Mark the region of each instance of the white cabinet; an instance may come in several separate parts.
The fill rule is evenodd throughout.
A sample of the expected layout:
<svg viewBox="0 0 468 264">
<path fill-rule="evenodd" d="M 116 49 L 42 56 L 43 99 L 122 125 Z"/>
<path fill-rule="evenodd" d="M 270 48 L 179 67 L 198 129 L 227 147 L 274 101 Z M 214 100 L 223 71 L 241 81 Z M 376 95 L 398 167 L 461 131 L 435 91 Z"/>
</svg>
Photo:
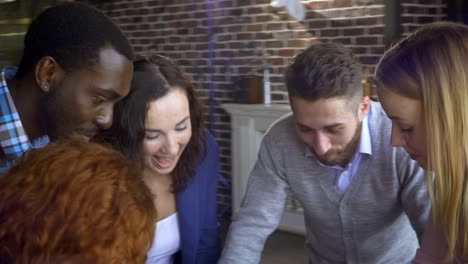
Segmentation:
<svg viewBox="0 0 468 264">
<path fill-rule="evenodd" d="M 232 205 L 233 213 L 238 210 L 244 196 L 250 173 L 257 159 L 257 155 L 263 135 L 273 122 L 282 116 L 291 111 L 289 105 L 281 104 L 273 104 L 269 105 L 257 104 L 223 104 L 222 108 L 226 110 L 231 116 L 231 123 L 232 135 L 231 146 L 232 168 Z M 291 196 L 288 199 L 283 217 L 280 223 L 279 229 L 305 235 L 305 229 L 302 209 Z"/>
</svg>

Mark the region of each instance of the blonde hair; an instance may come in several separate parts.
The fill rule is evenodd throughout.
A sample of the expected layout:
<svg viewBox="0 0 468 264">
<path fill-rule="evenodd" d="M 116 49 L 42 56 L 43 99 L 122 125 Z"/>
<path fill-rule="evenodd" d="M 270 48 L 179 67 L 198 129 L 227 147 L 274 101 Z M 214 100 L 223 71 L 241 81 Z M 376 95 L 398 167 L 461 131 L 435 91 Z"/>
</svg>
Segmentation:
<svg viewBox="0 0 468 264">
<path fill-rule="evenodd" d="M 433 221 L 444 233 L 448 246 L 446 261 L 452 261 L 456 252 L 468 256 L 468 183 L 467 179 L 468 165 L 468 93 L 468 26 L 449 22 L 437 22 L 424 26 L 401 41 L 384 54 L 376 70 L 376 76 L 377 86 L 382 85 L 402 95 L 422 101 L 426 126 L 428 167 L 426 173 L 426 178 L 431 199 Z"/>
</svg>

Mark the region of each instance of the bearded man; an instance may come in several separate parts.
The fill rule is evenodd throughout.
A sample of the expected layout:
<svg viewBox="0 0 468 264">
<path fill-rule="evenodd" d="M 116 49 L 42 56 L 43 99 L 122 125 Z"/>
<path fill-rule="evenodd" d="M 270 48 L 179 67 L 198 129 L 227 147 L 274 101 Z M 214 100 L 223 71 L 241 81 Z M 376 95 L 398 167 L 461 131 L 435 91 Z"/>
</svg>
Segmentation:
<svg viewBox="0 0 468 264">
<path fill-rule="evenodd" d="M 391 122 L 383 111 L 379 103 L 372 101 L 362 93 L 362 66 L 351 51 L 339 44 L 326 43 L 312 45 L 297 55 L 287 67 L 285 77 L 292 113 L 281 118 L 272 125 L 263 138 L 256 163 L 250 175 L 247 191 L 240 208 L 233 218 L 220 263 L 259 263 L 265 241 L 279 224 L 289 192 L 303 206 L 306 229 L 306 246 L 310 263 L 408 263 L 414 257 L 426 225 L 430 208 L 423 171 L 406 153 L 402 147 L 396 148 L 390 146 Z"/>
</svg>

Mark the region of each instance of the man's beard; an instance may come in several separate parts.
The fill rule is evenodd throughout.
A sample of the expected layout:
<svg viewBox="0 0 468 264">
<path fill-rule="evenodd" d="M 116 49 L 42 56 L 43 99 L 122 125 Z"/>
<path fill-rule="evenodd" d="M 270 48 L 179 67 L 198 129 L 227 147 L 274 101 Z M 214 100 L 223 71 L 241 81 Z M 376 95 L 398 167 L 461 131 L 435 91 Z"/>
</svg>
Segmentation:
<svg viewBox="0 0 468 264">
<path fill-rule="evenodd" d="M 342 148 L 338 149 L 330 149 L 326 154 L 321 156 L 328 156 L 333 155 L 327 159 L 321 159 L 314 151 L 312 147 L 311 149 L 315 156 L 321 163 L 325 165 L 330 166 L 340 165 L 341 167 L 345 167 L 352 157 L 356 150 L 357 146 L 359 143 L 362 127 L 361 121 L 357 126 L 354 134 L 349 143 Z"/>
</svg>

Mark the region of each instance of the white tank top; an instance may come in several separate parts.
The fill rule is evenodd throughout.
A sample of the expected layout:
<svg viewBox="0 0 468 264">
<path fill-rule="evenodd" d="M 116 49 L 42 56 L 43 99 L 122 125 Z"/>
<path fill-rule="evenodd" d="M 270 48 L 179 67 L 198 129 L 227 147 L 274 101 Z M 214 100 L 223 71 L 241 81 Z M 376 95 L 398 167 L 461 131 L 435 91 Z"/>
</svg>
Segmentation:
<svg viewBox="0 0 468 264">
<path fill-rule="evenodd" d="M 147 254 L 147 257 L 145 263 L 148 264 L 172 264 L 174 261 L 174 254 L 180 250 L 180 234 L 177 213 L 175 213 L 161 220 L 156 223 L 156 232 L 150 249 Z"/>
</svg>

